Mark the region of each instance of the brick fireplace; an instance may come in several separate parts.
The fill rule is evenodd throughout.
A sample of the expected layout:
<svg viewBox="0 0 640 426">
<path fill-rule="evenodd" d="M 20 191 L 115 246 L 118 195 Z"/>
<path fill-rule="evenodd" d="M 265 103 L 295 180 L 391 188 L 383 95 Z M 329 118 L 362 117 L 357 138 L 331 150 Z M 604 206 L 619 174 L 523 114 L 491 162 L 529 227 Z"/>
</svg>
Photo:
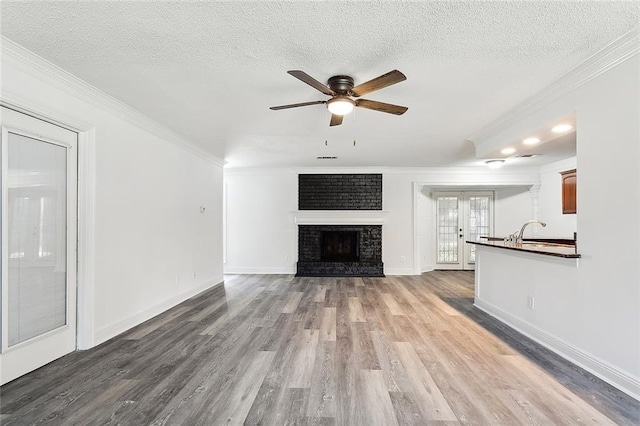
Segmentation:
<svg viewBox="0 0 640 426">
<path fill-rule="evenodd" d="M 299 209 L 295 216 L 298 227 L 298 251 L 297 276 L 383 276 L 382 247 L 382 224 L 384 220 L 384 213 L 382 209 L 382 174 L 339 174 L 306 175 L 300 174 L 299 179 Z"/>
</svg>

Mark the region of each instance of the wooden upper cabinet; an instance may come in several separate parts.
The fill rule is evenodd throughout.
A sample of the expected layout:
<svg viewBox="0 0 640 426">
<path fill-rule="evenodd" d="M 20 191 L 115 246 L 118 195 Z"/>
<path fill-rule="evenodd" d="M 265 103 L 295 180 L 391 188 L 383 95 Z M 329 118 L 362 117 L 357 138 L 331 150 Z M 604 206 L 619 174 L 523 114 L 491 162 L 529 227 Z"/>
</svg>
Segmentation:
<svg viewBox="0 0 640 426">
<path fill-rule="evenodd" d="M 562 181 L 562 208 L 563 214 L 576 214 L 577 210 L 577 193 L 576 189 L 577 185 L 577 173 L 576 169 L 574 169 L 560 172 Z"/>
</svg>

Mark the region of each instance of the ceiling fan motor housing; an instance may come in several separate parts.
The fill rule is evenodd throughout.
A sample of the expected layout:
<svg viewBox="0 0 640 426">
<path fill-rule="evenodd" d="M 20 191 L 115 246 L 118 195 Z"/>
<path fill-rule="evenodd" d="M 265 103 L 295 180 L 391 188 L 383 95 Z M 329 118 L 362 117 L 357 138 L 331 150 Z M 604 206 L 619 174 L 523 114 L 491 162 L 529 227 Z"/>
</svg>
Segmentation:
<svg viewBox="0 0 640 426">
<path fill-rule="evenodd" d="M 348 94 L 354 86 L 354 80 L 351 76 L 337 75 L 329 78 L 327 84 L 334 92 L 341 94 Z"/>
</svg>

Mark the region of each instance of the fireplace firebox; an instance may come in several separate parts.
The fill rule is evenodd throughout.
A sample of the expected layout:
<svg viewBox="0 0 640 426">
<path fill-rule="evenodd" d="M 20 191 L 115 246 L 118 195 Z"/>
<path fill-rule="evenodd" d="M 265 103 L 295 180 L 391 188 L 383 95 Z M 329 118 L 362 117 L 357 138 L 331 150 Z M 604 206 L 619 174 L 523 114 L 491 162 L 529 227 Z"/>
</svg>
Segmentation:
<svg viewBox="0 0 640 426">
<path fill-rule="evenodd" d="M 382 249 L 382 225 L 298 225 L 298 251 L 297 276 L 359 276 L 378 277 L 383 276 Z"/>
<path fill-rule="evenodd" d="M 321 231 L 321 253 L 320 260 L 327 262 L 353 262 L 359 260 L 359 240 L 357 231 Z"/>
</svg>

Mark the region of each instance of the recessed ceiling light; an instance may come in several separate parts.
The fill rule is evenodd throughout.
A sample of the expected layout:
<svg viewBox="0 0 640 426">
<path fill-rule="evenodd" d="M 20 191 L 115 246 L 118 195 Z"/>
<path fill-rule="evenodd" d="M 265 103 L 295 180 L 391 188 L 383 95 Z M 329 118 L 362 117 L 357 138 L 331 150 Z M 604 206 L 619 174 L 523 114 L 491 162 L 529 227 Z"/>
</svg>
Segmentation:
<svg viewBox="0 0 640 426">
<path fill-rule="evenodd" d="M 318 156 L 317 159 L 320 160 L 331 160 L 336 159 L 339 157 L 335 156 Z"/>
<path fill-rule="evenodd" d="M 570 124 L 561 124 L 557 125 L 550 130 L 555 133 L 563 133 L 573 129 L 573 126 Z"/>
<path fill-rule="evenodd" d="M 528 145 L 534 145 L 540 142 L 540 139 L 536 137 L 530 137 L 523 140 L 523 144 Z"/>
<path fill-rule="evenodd" d="M 485 163 L 488 167 L 492 169 L 496 169 L 502 167 L 505 161 L 506 160 L 497 159 L 495 160 L 491 160 L 485 161 Z"/>
<path fill-rule="evenodd" d="M 509 155 L 514 153 L 516 152 L 515 148 L 511 147 L 507 147 L 503 149 L 502 148 L 501 153 L 505 155 Z"/>
</svg>

